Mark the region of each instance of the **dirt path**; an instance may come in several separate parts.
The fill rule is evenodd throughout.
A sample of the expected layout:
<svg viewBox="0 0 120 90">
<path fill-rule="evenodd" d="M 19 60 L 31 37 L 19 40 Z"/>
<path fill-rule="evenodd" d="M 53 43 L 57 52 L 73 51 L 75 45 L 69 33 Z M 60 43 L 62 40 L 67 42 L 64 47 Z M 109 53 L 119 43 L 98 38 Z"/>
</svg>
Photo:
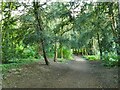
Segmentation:
<svg viewBox="0 0 120 90">
<path fill-rule="evenodd" d="M 44 65 L 40 63 L 35 63 L 30 65 L 26 65 L 22 67 L 23 68 L 17 70 L 17 71 L 13 69 L 10 71 L 9 72 L 6 77 L 3 81 L 3 87 L 7 87 L 14 88 L 12 87 L 27 88 L 94 88 L 105 87 L 109 87 L 113 88 L 117 87 L 117 81 L 118 77 L 117 74 L 117 70 L 115 67 L 114 69 L 100 68 L 103 67 L 96 63 L 91 63 L 88 61 L 84 60 L 84 59 L 77 56 L 75 56 L 75 60 L 66 62 L 67 63 L 57 63 L 51 62 L 51 65 L 49 66 Z M 107 81 L 106 79 L 107 77 Z M 96 65 L 98 66 L 95 66 Z"/>
</svg>

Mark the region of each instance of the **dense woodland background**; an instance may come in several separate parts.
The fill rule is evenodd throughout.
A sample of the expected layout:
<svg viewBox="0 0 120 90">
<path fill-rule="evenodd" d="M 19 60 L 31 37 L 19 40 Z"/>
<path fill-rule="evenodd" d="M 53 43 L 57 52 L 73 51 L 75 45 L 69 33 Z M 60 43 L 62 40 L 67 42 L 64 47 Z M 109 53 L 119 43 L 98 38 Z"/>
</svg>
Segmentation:
<svg viewBox="0 0 120 90">
<path fill-rule="evenodd" d="M 37 2 L 1 2 L 0 6 L 2 11 L 2 17 L 0 25 L 1 29 L 0 36 L 2 36 L 1 40 L 0 41 L 2 45 L 2 50 L 0 50 L 2 54 L 2 63 L 5 64 L 16 63 L 36 61 L 39 60 L 39 61 L 44 59 L 46 64 L 49 65 L 50 60 L 52 60 L 56 62 L 58 61 L 71 60 L 73 59 L 73 55 L 81 55 L 86 58 L 90 60 L 101 60 L 105 65 L 110 66 L 116 66 L 118 65 L 118 61 L 120 61 L 120 22 L 119 3 L 117 2 L 101 2 L 103 3 L 98 2 L 94 3 L 90 2 L 82 2 L 78 1 L 74 2 L 52 2 L 48 1 L 43 3 Z"/>
</svg>

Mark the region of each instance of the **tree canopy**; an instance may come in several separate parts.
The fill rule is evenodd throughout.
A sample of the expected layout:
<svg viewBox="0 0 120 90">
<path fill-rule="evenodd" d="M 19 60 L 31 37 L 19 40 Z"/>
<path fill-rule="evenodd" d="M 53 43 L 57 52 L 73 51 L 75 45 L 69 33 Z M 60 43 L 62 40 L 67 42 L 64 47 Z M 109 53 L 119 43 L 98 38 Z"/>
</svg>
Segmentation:
<svg viewBox="0 0 120 90">
<path fill-rule="evenodd" d="M 51 58 L 56 62 L 58 58 L 72 59 L 73 54 L 77 54 L 85 56 L 86 55 L 97 55 L 99 56 L 99 60 L 104 61 L 108 63 L 112 62 L 112 65 L 118 65 L 116 64 L 120 59 L 120 18 L 119 3 L 117 2 L 102 2 L 104 3 L 96 2 L 82 2 L 78 1 L 74 2 L 52 2 L 48 1 L 43 3 L 33 1 L 29 3 L 25 2 L 1 2 L 2 18 L 0 22 L 1 29 L 0 36 L 1 37 L 0 42 L 2 42 L 2 55 L 2 62 L 4 63 L 8 63 L 12 60 L 15 61 L 17 60 L 34 58 L 38 59 L 43 58 L 48 66 L 49 62 L 50 57 Z"/>
</svg>

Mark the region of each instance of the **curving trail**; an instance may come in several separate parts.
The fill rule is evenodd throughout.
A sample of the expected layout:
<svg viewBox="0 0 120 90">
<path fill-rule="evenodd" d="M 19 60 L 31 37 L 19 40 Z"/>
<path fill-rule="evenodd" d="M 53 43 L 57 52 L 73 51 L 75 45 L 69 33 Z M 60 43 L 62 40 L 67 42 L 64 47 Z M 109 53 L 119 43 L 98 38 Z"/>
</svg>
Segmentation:
<svg viewBox="0 0 120 90">
<path fill-rule="evenodd" d="M 5 77 L 6 77 L 3 81 L 3 85 L 4 89 L 6 87 L 12 88 L 14 87 L 25 88 L 96 88 L 107 87 L 114 88 L 119 86 L 117 86 L 117 82 L 116 80 L 118 79 L 117 72 L 117 68 L 109 69 L 105 68 L 101 66 L 100 67 L 100 63 L 92 62 L 90 62 L 80 57 L 76 56 L 74 56 L 75 60 L 69 61 L 65 63 L 57 63 L 51 62 L 51 65 L 49 66 L 44 65 L 40 63 L 36 63 L 29 65 L 25 65 L 16 71 L 12 70 L 7 73 Z"/>
</svg>

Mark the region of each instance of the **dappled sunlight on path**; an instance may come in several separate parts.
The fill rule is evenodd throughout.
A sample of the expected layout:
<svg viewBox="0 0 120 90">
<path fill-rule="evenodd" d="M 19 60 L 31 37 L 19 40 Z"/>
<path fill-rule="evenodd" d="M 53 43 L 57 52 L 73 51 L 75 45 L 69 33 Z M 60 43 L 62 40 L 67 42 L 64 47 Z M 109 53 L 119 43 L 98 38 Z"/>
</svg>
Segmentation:
<svg viewBox="0 0 120 90">
<path fill-rule="evenodd" d="M 83 58 L 78 57 L 80 56 L 74 56 L 75 61 L 76 61 L 86 62 L 87 61 Z"/>
</svg>

